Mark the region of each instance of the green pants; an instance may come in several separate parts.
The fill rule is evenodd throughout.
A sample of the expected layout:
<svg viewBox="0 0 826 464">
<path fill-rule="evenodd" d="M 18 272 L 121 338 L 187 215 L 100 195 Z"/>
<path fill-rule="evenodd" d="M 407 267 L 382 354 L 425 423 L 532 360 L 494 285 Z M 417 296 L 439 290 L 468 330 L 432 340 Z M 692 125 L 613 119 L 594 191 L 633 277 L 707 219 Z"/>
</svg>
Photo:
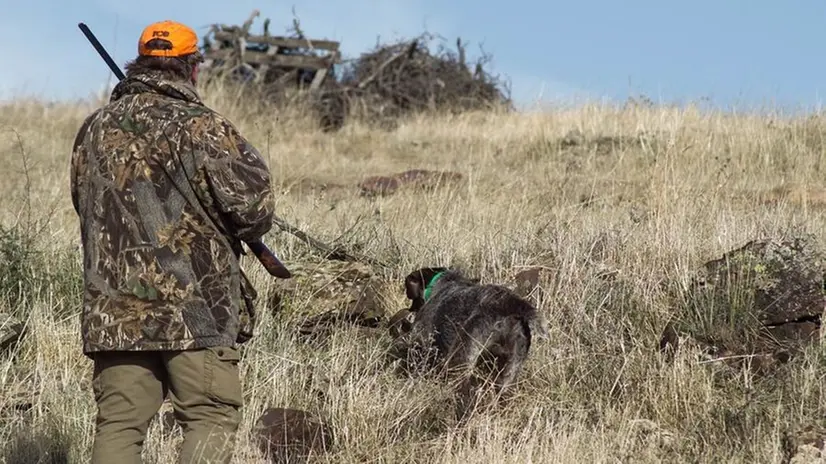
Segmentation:
<svg viewBox="0 0 826 464">
<path fill-rule="evenodd" d="M 237 429 L 241 418 L 242 394 L 238 365 L 240 357 L 237 350 L 229 347 L 217 347 L 188 351 L 162 352 L 107 352 L 94 354 L 93 390 L 98 409 L 91 464 L 128 464 L 141 462 L 141 452 L 150 421 L 159 410 L 169 391 L 174 414 L 185 433 L 179 463 L 229 463 L 231 458 Z"/>
</svg>

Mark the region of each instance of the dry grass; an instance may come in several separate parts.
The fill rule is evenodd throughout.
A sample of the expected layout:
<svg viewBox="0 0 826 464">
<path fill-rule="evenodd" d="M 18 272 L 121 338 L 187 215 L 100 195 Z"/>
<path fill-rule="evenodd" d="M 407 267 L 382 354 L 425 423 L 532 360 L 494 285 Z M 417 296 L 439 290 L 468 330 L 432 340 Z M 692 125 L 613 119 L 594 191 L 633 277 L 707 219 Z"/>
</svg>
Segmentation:
<svg viewBox="0 0 826 464">
<path fill-rule="evenodd" d="M 230 95 L 211 91 L 207 102 L 234 120 L 269 161 L 278 191 L 278 215 L 316 236 L 359 247 L 362 252 L 394 263 L 385 276 L 395 306 L 404 304 L 399 279 L 416 266 L 462 264 L 487 281 L 504 281 L 518 265 L 543 265 L 549 269 L 542 309 L 550 323 L 550 338 L 535 345 L 515 403 L 509 409 L 477 417 L 464 434 L 452 431 L 446 390 L 428 380 L 398 378 L 380 363 L 388 340 L 339 331 L 328 346 L 313 349 L 296 340 L 295 319 L 264 314 L 255 340 L 246 348 L 243 369 L 247 403 L 235 462 L 259 462 L 249 429 L 266 406 L 305 408 L 329 417 L 342 446 L 319 462 L 726 462 L 780 462 L 783 456 L 781 438 L 787 430 L 824 420 L 824 350 L 815 348 L 773 378 L 757 378 L 699 362 L 688 352 L 668 364 L 655 349 L 673 305 L 668 295 L 697 265 L 753 238 L 805 231 L 823 237 L 824 122 L 817 118 L 792 119 L 700 113 L 691 109 L 586 107 L 543 114 L 482 113 L 411 121 L 388 133 L 350 124 L 336 135 L 325 135 L 291 111 L 253 116 Z M 91 440 L 94 407 L 90 387 L 91 363 L 81 355 L 77 311 L 79 232 L 69 198 L 69 150 L 80 121 L 94 106 L 49 106 L 29 100 L 0 108 L 1 225 L 23 232 L 12 245 L 44 254 L 31 256 L 44 266 L 18 269 L 23 288 L 10 311 L 26 316 L 30 333 L 13 360 L 0 360 L 0 408 L 23 395 L 34 404 L 29 417 L 2 412 L 0 442 L 13 443 L 15 435 L 65 437 L 73 462 L 85 462 Z M 464 173 L 467 182 L 431 193 L 403 193 L 377 200 L 336 193 L 291 194 L 288 187 L 302 181 L 356 183 L 363 177 L 411 168 L 444 169 Z M 153 425 L 146 448 L 147 462 L 172 462 L 179 437 Z M 304 258 L 309 250 L 290 235 L 273 233 L 266 239 L 288 262 Z M 255 261 L 244 263 L 264 298 L 272 283 Z M 561 142 L 572 129 L 582 133 L 578 146 Z M 311 309 L 296 306 L 291 314 Z M 33 442 L 46 447 L 49 438 Z"/>
</svg>

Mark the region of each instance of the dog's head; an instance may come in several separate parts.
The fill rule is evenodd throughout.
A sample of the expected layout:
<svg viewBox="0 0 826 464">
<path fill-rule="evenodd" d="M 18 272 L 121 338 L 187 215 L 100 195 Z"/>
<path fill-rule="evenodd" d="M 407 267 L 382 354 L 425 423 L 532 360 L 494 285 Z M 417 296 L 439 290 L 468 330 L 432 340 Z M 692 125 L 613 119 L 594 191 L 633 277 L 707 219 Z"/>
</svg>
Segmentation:
<svg viewBox="0 0 826 464">
<path fill-rule="evenodd" d="M 425 289 L 438 274 L 446 272 L 449 268 L 441 267 L 428 267 L 419 269 L 408 274 L 404 281 L 404 284 L 407 298 L 412 301 L 410 311 L 417 311 L 424 303 L 424 299 Z"/>
<path fill-rule="evenodd" d="M 405 278 L 404 284 L 407 298 L 412 302 L 409 311 L 414 312 L 418 310 L 424 305 L 428 292 L 427 288 L 435 284 L 434 279 L 441 281 L 449 281 L 452 285 L 469 286 L 479 285 L 481 279 L 465 277 L 460 269 L 443 267 L 425 267 L 412 272 Z M 444 274 L 437 278 L 440 274 Z"/>
</svg>

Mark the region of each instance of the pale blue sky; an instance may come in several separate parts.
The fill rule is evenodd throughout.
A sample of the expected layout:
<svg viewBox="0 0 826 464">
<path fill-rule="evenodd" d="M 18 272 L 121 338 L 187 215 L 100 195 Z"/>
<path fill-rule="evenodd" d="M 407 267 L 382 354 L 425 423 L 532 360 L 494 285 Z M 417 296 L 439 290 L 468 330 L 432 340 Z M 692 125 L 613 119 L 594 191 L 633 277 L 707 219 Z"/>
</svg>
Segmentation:
<svg viewBox="0 0 826 464">
<path fill-rule="evenodd" d="M 136 53 L 136 40 L 143 26 L 159 19 L 173 19 L 189 24 L 201 34 L 211 22 L 241 24 L 255 7 L 262 11 L 252 29 L 260 31 L 265 17 L 271 17 L 271 32 L 282 33 L 290 26 L 294 6 L 306 33 L 312 37 L 341 40 L 344 54 L 353 56 L 372 47 L 378 38 L 412 37 L 426 30 L 445 36 L 452 44 L 458 35 L 494 55 L 494 70 L 511 78 L 514 97 L 518 103 L 568 101 L 582 97 L 623 101 L 630 95 L 644 94 L 657 101 L 678 103 L 706 98 L 715 106 L 747 108 L 769 106 L 793 109 L 818 107 L 826 71 L 826 0 L 716 0 L 669 1 L 665 0 L 498 1 L 484 0 L 295 0 L 291 2 L 254 0 L 169 0 L 163 10 L 147 6 L 158 3 L 127 0 L 0 0 L 0 57 L 0 99 L 22 92 L 49 98 L 82 98 L 103 88 L 109 71 L 76 26 L 79 21 L 86 22 L 121 66 Z"/>
</svg>

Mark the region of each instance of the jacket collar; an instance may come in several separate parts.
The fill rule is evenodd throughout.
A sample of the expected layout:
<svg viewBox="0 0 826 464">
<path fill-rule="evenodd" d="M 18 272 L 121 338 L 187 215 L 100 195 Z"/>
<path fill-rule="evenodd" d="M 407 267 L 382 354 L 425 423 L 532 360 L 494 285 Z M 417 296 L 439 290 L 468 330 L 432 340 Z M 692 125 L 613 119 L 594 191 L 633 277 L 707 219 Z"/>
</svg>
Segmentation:
<svg viewBox="0 0 826 464">
<path fill-rule="evenodd" d="M 185 101 L 198 104 L 203 104 L 197 91 L 191 83 L 184 81 L 174 81 L 164 78 L 158 74 L 152 73 L 145 73 L 127 77 L 116 85 L 109 100 L 113 102 L 127 95 L 132 95 L 150 92 Z"/>
</svg>

